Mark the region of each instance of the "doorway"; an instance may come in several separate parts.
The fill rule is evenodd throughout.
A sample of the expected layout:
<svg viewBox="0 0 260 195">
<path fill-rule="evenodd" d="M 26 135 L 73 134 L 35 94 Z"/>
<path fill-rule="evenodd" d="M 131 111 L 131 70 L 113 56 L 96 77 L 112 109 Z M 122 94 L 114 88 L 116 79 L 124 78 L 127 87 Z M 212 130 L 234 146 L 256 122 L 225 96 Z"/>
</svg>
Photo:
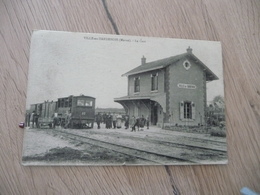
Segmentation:
<svg viewBox="0 0 260 195">
<path fill-rule="evenodd" d="M 151 102 L 151 123 L 152 125 L 156 125 L 158 121 L 158 106 L 156 102 Z"/>
</svg>

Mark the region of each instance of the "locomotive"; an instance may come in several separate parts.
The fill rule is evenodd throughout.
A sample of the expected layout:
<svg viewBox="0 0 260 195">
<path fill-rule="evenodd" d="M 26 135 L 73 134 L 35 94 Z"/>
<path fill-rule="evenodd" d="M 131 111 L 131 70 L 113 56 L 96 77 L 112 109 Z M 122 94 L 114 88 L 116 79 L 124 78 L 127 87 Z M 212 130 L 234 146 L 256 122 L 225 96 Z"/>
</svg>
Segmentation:
<svg viewBox="0 0 260 195">
<path fill-rule="evenodd" d="M 36 104 L 32 104 L 30 108 L 30 113 L 34 112 L 34 122 L 38 128 L 48 127 L 51 128 L 56 126 L 60 126 L 66 128 L 93 128 L 95 117 L 95 98 L 88 96 L 81 95 L 79 96 L 71 96 L 60 98 L 56 101 L 45 101 L 42 103 Z"/>
</svg>

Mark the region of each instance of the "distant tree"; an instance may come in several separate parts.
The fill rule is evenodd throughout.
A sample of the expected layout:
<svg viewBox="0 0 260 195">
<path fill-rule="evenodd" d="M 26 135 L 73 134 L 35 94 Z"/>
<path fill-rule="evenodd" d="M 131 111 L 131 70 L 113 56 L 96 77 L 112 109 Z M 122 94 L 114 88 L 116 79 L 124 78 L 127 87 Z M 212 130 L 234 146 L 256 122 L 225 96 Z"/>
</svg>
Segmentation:
<svg viewBox="0 0 260 195">
<path fill-rule="evenodd" d="M 220 111 L 224 112 L 225 106 L 225 104 L 223 96 L 219 95 L 217 97 L 216 95 L 213 99 L 213 104 L 215 108 L 216 111 Z"/>
<path fill-rule="evenodd" d="M 213 98 L 213 104 L 217 103 L 215 102 L 220 102 L 224 104 L 224 97 L 220 95 L 216 96 Z"/>
</svg>

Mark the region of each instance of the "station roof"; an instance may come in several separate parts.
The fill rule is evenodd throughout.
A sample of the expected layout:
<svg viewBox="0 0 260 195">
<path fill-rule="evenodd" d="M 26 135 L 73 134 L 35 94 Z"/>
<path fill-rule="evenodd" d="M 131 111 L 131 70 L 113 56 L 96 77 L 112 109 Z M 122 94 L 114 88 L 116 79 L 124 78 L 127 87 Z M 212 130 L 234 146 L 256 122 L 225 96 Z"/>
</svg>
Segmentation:
<svg viewBox="0 0 260 195">
<path fill-rule="evenodd" d="M 190 48 L 188 48 L 186 53 L 181 54 L 179 55 L 173 56 L 166 58 L 150 62 L 146 63 L 143 64 L 129 71 L 122 75 L 123 76 L 128 76 L 146 72 L 159 69 L 162 69 L 170 65 L 171 65 L 180 60 L 187 57 L 191 59 L 197 63 L 202 66 L 203 69 L 206 73 L 206 79 L 207 81 L 218 80 L 218 77 L 201 61 L 192 53 L 192 49 Z"/>
</svg>

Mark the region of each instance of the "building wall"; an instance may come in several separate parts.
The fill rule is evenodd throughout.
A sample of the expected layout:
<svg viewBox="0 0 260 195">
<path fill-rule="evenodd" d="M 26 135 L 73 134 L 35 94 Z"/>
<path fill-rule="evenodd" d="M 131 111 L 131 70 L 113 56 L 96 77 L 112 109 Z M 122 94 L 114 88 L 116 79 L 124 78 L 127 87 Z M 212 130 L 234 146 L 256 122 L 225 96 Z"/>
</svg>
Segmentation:
<svg viewBox="0 0 260 195">
<path fill-rule="evenodd" d="M 148 96 L 165 92 L 164 87 L 165 89 L 164 82 L 164 70 L 154 70 L 156 71 L 151 71 L 134 75 L 129 76 L 128 79 L 128 95 L 131 96 Z M 153 73 L 158 73 L 158 91 L 154 92 L 151 91 L 151 74 L 155 74 Z M 134 90 L 134 84 L 135 82 L 134 78 L 137 78 L 135 77 L 140 77 L 140 91 L 139 93 L 135 93 Z"/>
<path fill-rule="evenodd" d="M 146 96 L 150 97 L 155 95 L 166 94 L 166 108 L 164 111 L 159 103 L 158 105 L 157 112 L 157 125 L 162 126 L 167 123 L 190 126 L 196 126 L 200 124 L 205 124 L 206 86 L 206 80 L 205 73 L 200 65 L 199 65 L 191 59 L 186 58 L 179 61 L 174 64 L 169 66 L 162 70 L 151 71 L 134 75 L 128 77 L 128 96 Z M 140 116 L 142 115 L 147 116 L 147 115 L 151 116 L 152 111 L 151 106 L 149 109 L 137 100 L 129 105 L 129 115 Z M 192 119 L 184 119 L 179 116 L 181 115 L 180 108 L 180 103 L 183 102 L 188 101 L 193 103 L 196 106 L 191 108 L 195 111 L 191 114 L 193 115 Z M 151 74 L 156 73 L 158 72 L 158 91 L 154 92 L 151 91 Z M 134 77 L 140 77 L 140 93 L 134 93 Z M 186 84 L 196 86 L 196 88 L 190 88 L 190 89 L 183 87 L 177 85 L 179 84 Z M 187 70 L 183 64 L 187 59 L 191 65 Z"/>
<path fill-rule="evenodd" d="M 131 102 L 130 101 L 127 105 L 129 109 L 128 115 L 131 117 L 133 116 L 137 117 L 141 117 L 143 115 L 144 117 L 149 116 L 150 118 L 150 106 L 149 108 L 147 104 L 146 107 L 142 102 L 136 101 L 134 102 L 136 103 Z"/>
<path fill-rule="evenodd" d="M 188 59 L 184 59 L 177 62 L 176 64 L 169 66 L 169 110 L 167 114 L 168 116 L 168 122 L 174 124 L 191 126 L 200 124 L 204 124 L 205 104 L 206 90 L 205 83 L 205 79 L 204 72 L 201 67 L 193 61 Z M 180 105 L 181 101 L 189 101 L 194 103 L 195 105 L 194 119 L 180 119 Z M 183 88 L 178 87 L 178 83 L 185 84 L 195 85 L 196 87 L 195 89 L 191 89 Z M 187 71 L 184 67 L 183 64 L 185 60 L 189 61 L 191 65 Z"/>
<path fill-rule="evenodd" d="M 159 96 L 165 93 L 165 70 L 154 70 L 156 71 L 151 71 L 134 75 L 128 77 L 128 95 L 131 96 L 149 96 L 147 97 L 154 96 Z M 134 115 L 135 117 L 139 116 L 140 117 L 143 115 L 145 117 L 149 116 L 151 122 L 152 119 L 153 121 L 152 116 L 153 108 L 151 108 L 151 104 L 146 102 L 145 105 L 140 101 L 136 100 L 135 103 L 132 103 L 128 105 L 129 109 L 129 114 L 130 116 Z M 157 106 L 157 124 L 163 124 L 163 120 L 164 112 L 159 103 Z M 151 74 L 152 75 L 158 73 L 158 90 L 154 91 L 151 90 L 152 84 Z M 133 79 L 137 77 L 140 77 L 140 92 L 135 94 L 134 90 L 134 86 L 135 80 Z"/>
<path fill-rule="evenodd" d="M 165 85 L 166 101 L 166 108 L 164 120 L 163 122 L 169 122 L 167 123 L 171 122 L 171 118 L 170 113 L 171 113 L 170 106 L 170 67 L 168 67 L 170 66 L 166 67 L 165 72 Z"/>
</svg>

